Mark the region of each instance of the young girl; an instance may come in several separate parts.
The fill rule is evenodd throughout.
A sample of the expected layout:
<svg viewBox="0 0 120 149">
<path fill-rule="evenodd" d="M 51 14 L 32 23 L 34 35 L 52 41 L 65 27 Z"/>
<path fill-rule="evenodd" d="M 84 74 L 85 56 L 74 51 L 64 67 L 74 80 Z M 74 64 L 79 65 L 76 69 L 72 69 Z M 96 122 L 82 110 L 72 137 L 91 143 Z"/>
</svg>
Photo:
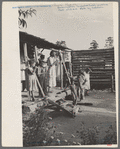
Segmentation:
<svg viewBox="0 0 120 149">
<path fill-rule="evenodd" d="M 93 71 L 89 68 L 86 68 L 84 72 L 85 78 L 86 78 L 85 89 L 85 96 L 89 96 L 88 93 L 88 92 L 90 89 L 90 72 L 91 72 Z"/>
<path fill-rule="evenodd" d="M 81 102 L 82 99 L 85 99 L 85 94 L 84 96 L 85 92 L 85 85 L 86 81 L 84 73 L 82 70 L 79 70 L 79 73 L 77 77 L 78 82 L 77 89 L 77 94 Z"/>
<path fill-rule="evenodd" d="M 74 82 L 75 78 L 71 77 L 70 76 L 71 83 L 70 87 L 73 98 L 73 105 L 76 105 L 78 100 L 77 93 L 76 86 Z"/>
<path fill-rule="evenodd" d="M 36 72 L 35 64 L 34 60 L 30 60 L 29 62 L 29 66 L 27 70 L 29 78 L 29 97 L 31 101 L 34 101 L 35 100 L 33 92 L 37 90 L 36 79 L 35 70 Z"/>
</svg>

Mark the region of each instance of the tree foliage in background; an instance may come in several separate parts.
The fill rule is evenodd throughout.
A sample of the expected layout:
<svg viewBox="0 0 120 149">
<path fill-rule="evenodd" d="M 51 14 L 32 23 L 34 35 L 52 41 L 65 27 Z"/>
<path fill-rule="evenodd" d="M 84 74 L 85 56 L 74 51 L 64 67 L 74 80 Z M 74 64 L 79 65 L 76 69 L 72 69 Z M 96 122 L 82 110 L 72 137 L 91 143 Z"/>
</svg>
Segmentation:
<svg viewBox="0 0 120 149">
<path fill-rule="evenodd" d="M 64 41 L 57 41 L 56 44 L 62 46 L 66 47 L 66 42 Z"/>
<path fill-rule="evenodd" d="M 27 27 L 27 23 L 25 19 L 29 17 L 27 16 L 31 16 L 32 18 L 32 14 L 36 15 L 36 10 L 31 8 L 30 9 L 25 11 L 20 9 L 19 7 L 18 14 L 19 12 L 18 22 L 19 28 L 22 28 Z"/>
<path fill-rule="evenodd" d="M 105 48 L 113 48 L 113 37 L 109 37 L 106 39 Z"/>
<path fill-rule="evenodd" d="M 60 46 L 66 47 L 66 42 L 61 40 L 62 41 L 57 41 L 56 44 Z M 59 52 L 56 52 L 56 55 L 59 56 L 60 60 L 61 58 L 59 54 Z M 63 53 L 66 54 L 66 52 Z"/>
<path fill-rule="evenodd" d="M 88 49 L 95 50 L 93 49 L 98 49 L 98 47 L 99 47 L 97 42 L 95 41 L 97 40 L 93 40 L 90 44 L 92 46 Z"/>
</svg>

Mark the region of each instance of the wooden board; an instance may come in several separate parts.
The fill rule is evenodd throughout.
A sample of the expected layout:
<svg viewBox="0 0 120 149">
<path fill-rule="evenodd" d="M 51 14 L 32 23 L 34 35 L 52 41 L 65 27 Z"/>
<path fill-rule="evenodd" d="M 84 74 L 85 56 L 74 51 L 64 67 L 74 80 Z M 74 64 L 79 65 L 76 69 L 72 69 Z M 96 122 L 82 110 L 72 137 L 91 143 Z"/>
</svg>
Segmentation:
<svg viewBox="0 0 120 149">
<path fill-rule="evenodd" d="M 49 98 L 45 100 L 48 100 L 49 103 L 53 105 L 57 106 L 57 108 L 62 110 L 66 112 L 66 113 L 72 117 L 74 117 L 74 115 L 71 111 L 70 113 L 70 109 L 72 112 L 72 107 L 71 109 L 66 107 L 67 106 L 63 107 L 55 102 L 51 100 Z"/>
<path fill-rule="evenodd" d="M 91 50 L 75 50 L 72 52 L 73 54 L 78 52 L 79 54 L 79 51 L 82 53 L 83 52 L 84 53 L 88 53 L 89 51 L 89 53 L 93 52 L 94 53 L 95 52 L 96 54 L 96 50 L 98 52 L 113 52 L 114 48 L 109 48 L 111 49 L 99 49 Z"/>
<path fill-rule="evenodd" d="M 115 86 L 115 70 L 114 53 L 114 48 L 110 48 L 112 49 L 105 49 L 87 50 L 82 50 L 72 51 L 72 55 L 71 58 L 73 66 L 72 68 L 73 72 L 73 76 L 77 76 L 79 71 L 79 69 L 84 69 L 88 67 L 90 67 L 92 69 L 92 73 L 90 75 L 90 81 L 91 85 L 94 85 L 99 84 L 104 85 L 108 84 L 108 88 L 110 84 L 114 84 Z M 113 81 L 111 81 L 111 75 L 113 75 Z M 75 82 L 76 84 L 76 81 Z"/>
</svg>

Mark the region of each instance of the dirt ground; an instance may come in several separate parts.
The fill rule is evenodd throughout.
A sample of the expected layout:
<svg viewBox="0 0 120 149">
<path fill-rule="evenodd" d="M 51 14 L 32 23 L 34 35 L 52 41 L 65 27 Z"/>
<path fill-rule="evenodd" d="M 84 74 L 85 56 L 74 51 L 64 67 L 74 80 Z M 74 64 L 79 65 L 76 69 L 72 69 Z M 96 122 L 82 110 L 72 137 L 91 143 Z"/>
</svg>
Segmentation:
<svg viewBox="0 0 120 149">
<path fill-rule="evenodd" d="M 73 118 L 69 116 L 63 111 L 57 111 L 50 109 L 46 109 L 48 116 L 52 118 L 49 120 L 49 124 L 51 124 L 55 126 L 56 135 L 58 132 L 59 136 L 54 137 L 54 141 L 49 145 L 56 145 L 55 141 L 58 140 L 60 141 L 57 145 L 68 145 L 89 145 L 96 144 L 94 145 L 101 144 L 116 144 L 116 104 L 115 93 L 111 93 L 110 90 L 103 90 L 105 91 L 99 90 L 91 90 L 93 91 L 89 91 L 89 96 L 86 96 L 86 99 L 81 101 L 82 102 L 78 102 L 78 106 L 80 107 L 80 112 L 78 112 L 77 116 Z M 24 117 L 26 115 L 23 115 L 23 119 Z"/>
</svg>

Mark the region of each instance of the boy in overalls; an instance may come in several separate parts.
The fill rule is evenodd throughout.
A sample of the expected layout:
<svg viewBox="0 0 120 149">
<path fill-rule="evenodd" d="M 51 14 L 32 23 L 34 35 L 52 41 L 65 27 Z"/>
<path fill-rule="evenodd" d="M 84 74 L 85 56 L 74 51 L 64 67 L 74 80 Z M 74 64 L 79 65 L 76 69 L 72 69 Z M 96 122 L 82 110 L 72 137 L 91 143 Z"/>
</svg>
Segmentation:
<svg viewBox="0 0 120 149">
<path fill-rule="evenodd" d="M 46 71 L 47 67 L 47 62 L 44 61 L 45 57 L 45 55 L 41 55 L 39 61 L 38 65 L 37 63 L 38 69 L 37 73 L 38 79 L 45 95 L 47 94 L 47 83 L 46 79 L 47 75 L 46 72 L 47 74 L 47 69 Z M 42 96 L 41 91 L 39 86 L 38 85 L 39 93 L 40 98 Z"/>
</svg>

